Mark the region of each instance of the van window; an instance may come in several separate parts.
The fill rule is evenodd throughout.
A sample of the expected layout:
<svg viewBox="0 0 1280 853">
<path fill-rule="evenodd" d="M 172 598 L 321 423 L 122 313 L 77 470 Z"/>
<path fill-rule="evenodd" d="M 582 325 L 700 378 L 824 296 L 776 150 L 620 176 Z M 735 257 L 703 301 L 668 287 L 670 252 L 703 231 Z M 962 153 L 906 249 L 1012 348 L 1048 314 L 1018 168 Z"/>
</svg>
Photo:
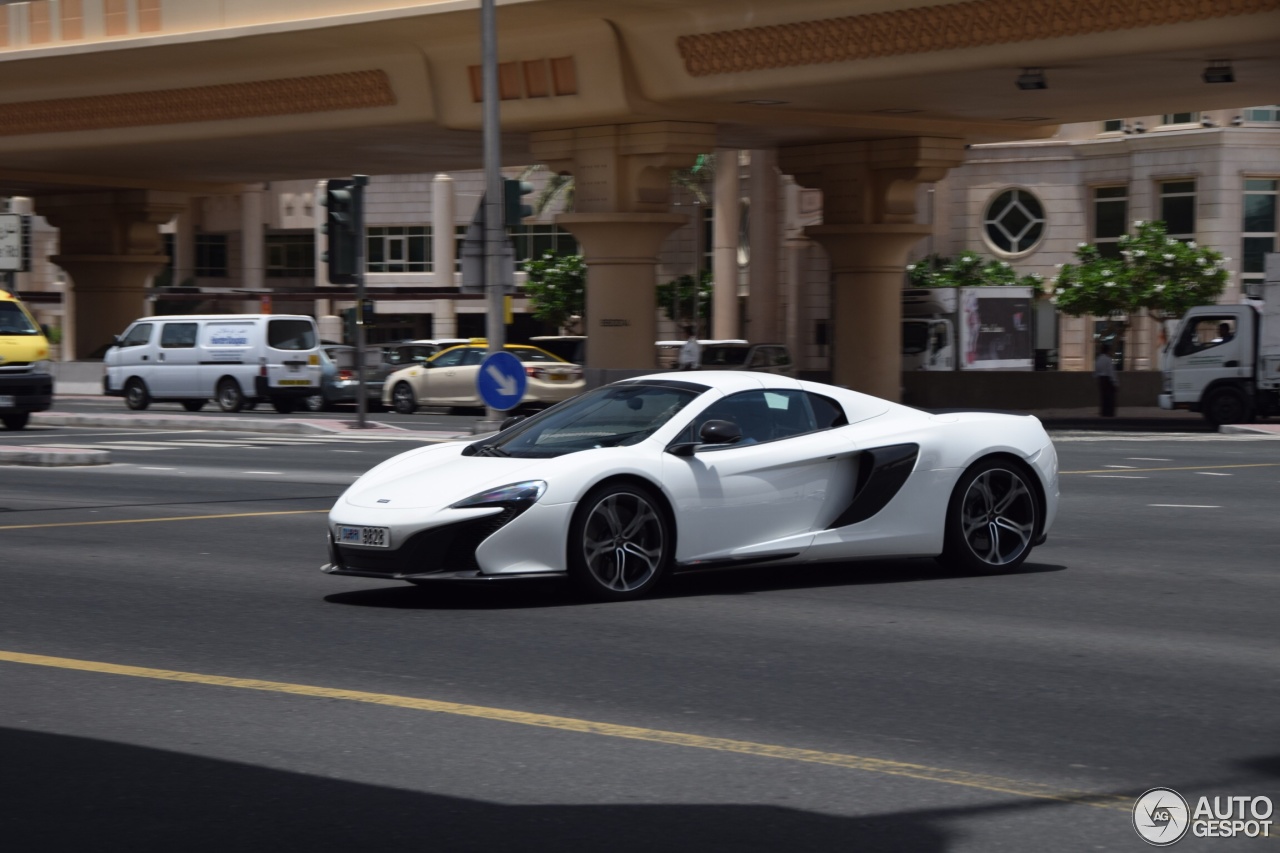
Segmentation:
<svg viewBox="0 0 1280 853">
<path fill-rule="evenodd" d="M 133 326 L 120 341 L 118 347 L 129 347 L 143 345 L 149 343 L 151 336 L 153 324 L 149 323 L 144 323 Z"/>
<path fill-rule="evenodd" d="M 32 336 L 40 334 L 40 330 L 34 325 L 17 303 L 6 301 L 0 303 L 0 334 Z"/>
<path fill-rule="evenodd" d="M 194 323 L 166 323 L 162 328 L 160 344 L 161 348 L 193 348 L 196 343 L 198 324 Z"/>
<path fill-rule="evenodd" d="M 308 320 L 285 319 L 271 319 L 268 324 L 268 343 L 271 348 L 283 350 L 308 350 L 316 347 L 316 338 L 313 324 Z"/>
</svg>

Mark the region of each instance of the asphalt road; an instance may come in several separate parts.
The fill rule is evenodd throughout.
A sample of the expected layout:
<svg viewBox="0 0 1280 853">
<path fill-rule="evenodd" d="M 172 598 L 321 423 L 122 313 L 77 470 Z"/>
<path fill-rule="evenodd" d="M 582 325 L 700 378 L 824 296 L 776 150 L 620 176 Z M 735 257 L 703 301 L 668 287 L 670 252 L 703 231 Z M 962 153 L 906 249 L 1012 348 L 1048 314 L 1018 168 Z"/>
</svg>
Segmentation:
<svg viewBox="0 0 1280 853">
<path fill-rule="evenodd" d="M 628 604 L 584 604 L 558 581 L 434 589 L 322 575 L 325 509 L 358 472 L 418 441 L 176 432 L 43 428 L 5 435 L 5 443 L 112 442 L 114 465 L 81 469 L 0 468 L 0 838 L 6 850 L 609 851 L 1058 851 L 1147 849 L 1130 826 L 1133 798 L 1156 785 L 1187 795 L 1280 795 L 1280 622 L 1274 517 L 1280 509 L 1280 441 L 1266 436 L 1060 434 L 1064 499 L 1055 531 L 1019 573 L 957 578 L 922 560 L 724 572 L 675 578 L 658 597 Z M 1185 838 L 1176 850 L 1271 849 L 1276 842 Z"/>
</svg>

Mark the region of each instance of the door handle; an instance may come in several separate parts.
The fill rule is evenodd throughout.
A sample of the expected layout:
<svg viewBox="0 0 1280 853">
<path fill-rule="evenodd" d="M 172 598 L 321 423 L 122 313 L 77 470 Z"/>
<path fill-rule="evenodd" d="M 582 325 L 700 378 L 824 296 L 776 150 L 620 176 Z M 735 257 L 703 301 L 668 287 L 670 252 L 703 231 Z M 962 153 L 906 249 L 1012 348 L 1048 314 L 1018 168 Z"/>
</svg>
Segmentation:
<svg viewBox="0 0 1280 853">
<path fill-rule="evenodd" d="M 1239 367 L 1239 362 L 1236 360 L 1229 360 L 1224 363 L 1224 367 L 1232 368 Z"/>
<path fill-rule="evenodd" d="M 163 353 L 159 353 L 157 357 L 158 362 L 159 361 L 164 361 L 165 359 L 165 354 Z"/>
<path fill-rule="evenodd" d="M 145 355 L 142 355 L 140 359 L 144 361 L 149 360 L 149 356 Z"/>
</svg>

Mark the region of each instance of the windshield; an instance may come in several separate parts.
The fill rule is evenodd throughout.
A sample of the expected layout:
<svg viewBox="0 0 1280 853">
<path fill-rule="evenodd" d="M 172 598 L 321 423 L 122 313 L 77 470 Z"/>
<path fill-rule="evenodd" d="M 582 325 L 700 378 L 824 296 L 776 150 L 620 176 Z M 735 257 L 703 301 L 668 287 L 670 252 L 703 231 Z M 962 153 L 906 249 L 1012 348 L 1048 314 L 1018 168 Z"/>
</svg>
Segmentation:
<svg viewBox="0 0 1280 853">
<path fill-rule="evenodd" d="M 902 326 L 902 354 L 915 354 L 923 352 L 927 349 L 929 332 L 927 323 L 906 321 Z"/>
<path fill-rule="evenodd" d="M 23 310 L 15 302 L 0 302 L 0 335 L 14 335 L 33 336 L 41 334 L 39 328 L 34 325 Z"/>
<path fill-rule="evenodd" d="M 708 346 L 703 349 L 701 360 L 701 365 L 705 368 L 717 366 L 740 366 L 746 363 L 746 359 L 749 351 L 749 347 L 712 346 Z"/>
<path fill-rule="evenodd" d="M 548 458 L 594 448 L 634 445 L 651 435 L 699 395 L 699 391 L 664 385 L 629 385 L 607 386 L 569 400 L 503 432 L 488 441 L 472 446 L 474 455 L 493 455 L 526 458 Z"/>
</svg>

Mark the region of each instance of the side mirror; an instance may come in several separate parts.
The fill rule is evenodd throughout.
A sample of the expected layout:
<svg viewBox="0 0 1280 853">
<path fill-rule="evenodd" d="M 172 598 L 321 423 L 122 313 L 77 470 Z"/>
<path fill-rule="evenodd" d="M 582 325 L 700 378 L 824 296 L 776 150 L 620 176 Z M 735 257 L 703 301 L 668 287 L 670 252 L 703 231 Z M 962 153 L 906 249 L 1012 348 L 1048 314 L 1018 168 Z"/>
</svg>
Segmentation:
<svg viewBox="0 0 1280 853">
<path fill-rule="evenodd" d="M 740 427 L 732 421 L 720 420 L 709 420 L 702 425 L 699 436 L 703 444 L 731 444 L 741 440 L 742 434 Z"/>
<path fill-rule="evenodd" d="M 503 431 L 527 419 L 526 416 L 520 415 L 514 415 L 516 416 L 511 416 L 503 420 L 499 428 L 499 431 Z"/>
</svg>

